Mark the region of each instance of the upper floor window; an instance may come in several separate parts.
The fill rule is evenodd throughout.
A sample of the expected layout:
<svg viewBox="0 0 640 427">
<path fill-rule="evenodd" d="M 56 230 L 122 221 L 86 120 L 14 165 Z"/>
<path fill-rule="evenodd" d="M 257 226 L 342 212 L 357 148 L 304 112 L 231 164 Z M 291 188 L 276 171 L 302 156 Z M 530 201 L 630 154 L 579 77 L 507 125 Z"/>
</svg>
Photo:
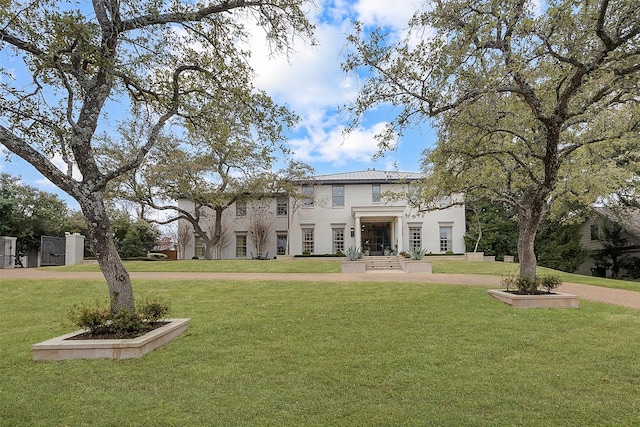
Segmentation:
<svg viewBox="0 0 640 427">
<path fill-rule="evenodd" d="M 600 232 L 598 224 L 592 224 L 590 227 L 590 240 L 595 241 L 600 240 Z"/>
<path fill-rule="evenodd" d="M 440 207 L 448 207 L 452 205 L 452 200 L 451 196 L 446 196 L 442 198 L 441 198 L 439 202 Z"/>
<path fill-rule="evenodd" d="M 343 207 L 345 202 L 345 198 L 344 187 L 343 185 L 334 185 L 332 188 L 332 206 L 335 207 Z"/>
<path fill-rule="evenodd" d="M 310 185 L 306 185 L 306 184 L 302 186 L 303 207 L 304 206 L 313 206 L 314 204 L 314 191 L 312 186 Z"/>
<path fill-rule="evenodd" d="M 381 200 L 381 193 L 380 184 L 372 184 L 372 202 L 375 203 L 379 203 Z"/>
<path fill-rule="evenodd" d="M 246 216 L 247 214 L 247 206 L 246 201 L 243 201 L 240 200 L 236 201 L 236 216 Z"/>
<path fill-rule="evenodd" d="M 286 216 L 288 211 L 288 202 L 287 198 L 283 197 L 279 197 L 281 198 L 277 198 L 277 206 L 276 213 L 277 211 L 277 216 Z"/>
</svg>

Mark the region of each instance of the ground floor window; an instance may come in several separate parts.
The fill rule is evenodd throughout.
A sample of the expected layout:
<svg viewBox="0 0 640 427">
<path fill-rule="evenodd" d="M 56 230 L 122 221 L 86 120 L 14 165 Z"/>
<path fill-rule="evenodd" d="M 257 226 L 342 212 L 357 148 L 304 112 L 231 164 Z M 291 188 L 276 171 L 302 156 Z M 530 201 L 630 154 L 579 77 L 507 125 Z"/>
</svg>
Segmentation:
<svg viewBox="0 0 640 427">
<path fill-rule="evenodd" d="M 306 229 L 302 229 L 302 246 L 303 252 L 314 253 L 314 229 L 312 228 L 304 228 Z"/>
<path fill-rule="evenodd" d="M 201 237 L 197 236 L 195 238 L 195 251 L 194 255 L 202 260 L 205 256 L 205 245 L 204 241 Z"/>
<path fill-rule="evenodd" d="M 236 235 L 236 257 L 246 257 L 247 253 L 247 236 L 245 235 Z"/>
<path fill-rule="evenodd" d="M 344 253 L 344 228 L 334 228 L 332 229 L 333 235 L 333 252 L 334 254 L 339 252 Z"/>
<path fill-rule="evenodd" d="M 452 226 L 440 226 L 440 251 L 445 252 L 452 251 Z"/>
<path fill-rule="evenodd" d="M 415 250 L 420 251 L 422 250 L 421 229 L 422 228 L 416 227 L 413 227 L 409 228 L 409 247 L 411 251 Z"/>
<path fill-rule="evenodd" d="M 284 255 L 286 254 L 287 242 L 287 235 L 285 234 L 277 234 L 277 255 Z"/>
</svg>

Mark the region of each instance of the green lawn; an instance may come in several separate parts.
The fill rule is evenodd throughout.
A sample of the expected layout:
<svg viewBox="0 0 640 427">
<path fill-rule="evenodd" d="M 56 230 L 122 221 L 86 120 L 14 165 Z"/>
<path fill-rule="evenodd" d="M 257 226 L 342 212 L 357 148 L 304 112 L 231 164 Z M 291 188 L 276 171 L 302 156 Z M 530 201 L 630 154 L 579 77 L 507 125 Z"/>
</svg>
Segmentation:
<svg viewBox="0 0 640 427">
<path fill-rule="evenodd" d="M 165 261 L 125 261 L 124 264 L 129 272 L 246 272 L 283 273 L 317 273 L 340 272 L 340 262 L 335 260 L 326 260 L 317 259 L 289 260 L 189 260 Z M 54 271 L 100 271 L 97 263 L 87 263 L 78 265 L 55 267 L 45 267 Z"/>
<path fill-rule="evenodd" d="M 136 296 L 160 295 L 173 304 L 172 316 L 193 318 L 190 328 L 182 337 L 140 359 L 123 361 L 97 360 L 88 361 L 32 362 L 30 345 L 71 330 L 65 314 L 76 301 L 94 302 L 96 295 L 106 295 L 106 287 L 98 281 L 83 280 L 0 281 L 0 426 L 403 426 L 426 425 L 449 426 L 561 426 L 640 425 L 640 348 L 638 311 L 584 300 L 578 310 L 516 310 L 489 297 L 483 287 L 387 283 L 340 283 L 135 281 Z"/>
<path fill-rule="evenodd" d="M 433 273 L 466 274 L 480 274 L 504 276 L 518 274 L 519 268 L 519 264 L 506 263 L 502 262 L 471 262 L 461 261 L 439 260 L 436 259 L 432 261 Z M 567 282 L 584 284 L 637 291 L 640 291 L 640 282 L 610 279 L 589 276 L 567 273 L 543 267 L 538 267 L 537 272 L 541 275 L 549 274 L 559 276 L 562 281 Z"/>
</svg>

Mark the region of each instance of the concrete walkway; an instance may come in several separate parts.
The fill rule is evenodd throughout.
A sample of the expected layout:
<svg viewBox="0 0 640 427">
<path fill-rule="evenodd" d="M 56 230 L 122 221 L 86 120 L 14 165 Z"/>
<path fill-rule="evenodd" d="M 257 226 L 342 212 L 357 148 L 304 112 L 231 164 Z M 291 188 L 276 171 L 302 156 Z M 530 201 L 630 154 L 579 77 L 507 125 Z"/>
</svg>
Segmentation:
<svg viewBox="0 0 640 427">
<path fill-rule="evenodd" d="M 198 280 L 213 281 L 236 280 L 253 280 L 282 282 L 287 281 L 346 282 L 405 282 L 464 285 L 472 285 L 500 287 L 501 277 L 486 275 L 409 273 L 395 271 L 389 272 L 378 272 L 372 272 L 355 274 L 335 273 L 240 273 L 206 272 L 130 272 L 132 280 L 155 280 L 159 279 L 178 280 Z M 571 283 L 563 283 L 558 291 L 577 295 L 581 299 L 598 301 L 632 308 L 640 310 L 640 292 L 631 291 Z M 60 272 L 29 268 L 16 268 L 14 269 L 0 269 L 0 281 L 14 279 L 58 279 L 67 279 L 104 280 L 103 275 L 99 272 Z"/>
</svg>

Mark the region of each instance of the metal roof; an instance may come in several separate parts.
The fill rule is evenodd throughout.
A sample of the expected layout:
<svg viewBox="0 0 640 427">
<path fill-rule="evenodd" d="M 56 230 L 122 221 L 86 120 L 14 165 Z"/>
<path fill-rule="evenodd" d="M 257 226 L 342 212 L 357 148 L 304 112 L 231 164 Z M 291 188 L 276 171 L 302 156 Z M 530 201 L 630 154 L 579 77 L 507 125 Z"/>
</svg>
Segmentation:
<svg viewBox="0 0 640 427">
<path fill-rule="evenodd" d="M 423 174 L 411 172 L 393 171 L 384 171 L 373 169 L 367 169 L 369 170 L 338 173 L 332 174 L 318 175 L 311 177 L 310 180 L 317 183 L 383 183 L 409 181 L 414 181 L 424 178 Z"/>
</svg>

